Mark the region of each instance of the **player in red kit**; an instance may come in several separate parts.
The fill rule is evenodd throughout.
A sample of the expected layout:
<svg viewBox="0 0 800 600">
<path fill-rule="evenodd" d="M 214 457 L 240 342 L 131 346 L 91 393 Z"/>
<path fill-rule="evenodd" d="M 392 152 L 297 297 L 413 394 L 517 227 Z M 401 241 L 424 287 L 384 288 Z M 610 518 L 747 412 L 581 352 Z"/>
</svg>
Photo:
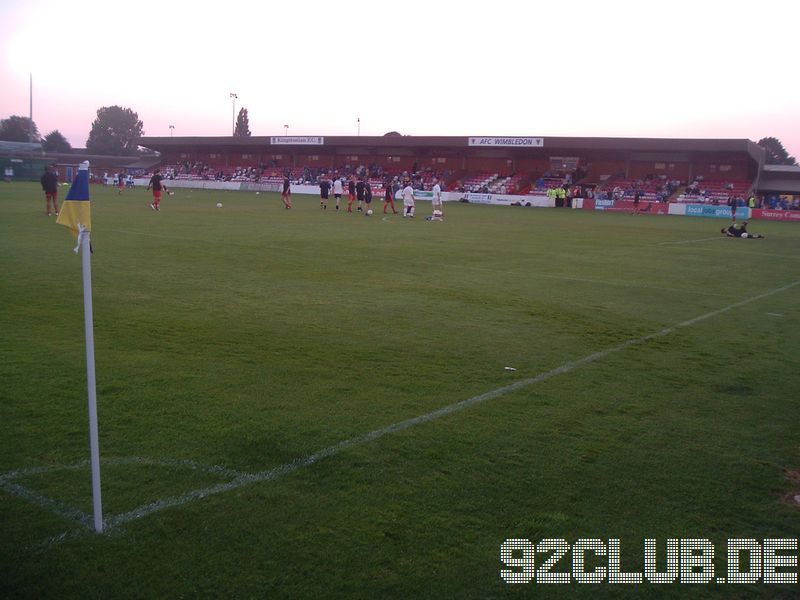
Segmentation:
<svg viewBox="0 0 800 600">
<path fill-rule="evenodd" d="M 283 189 L 281 197 L 286 209 L 292 209 L 291 198 L 291 192 L 289 175 L 285 174 L 283 182 Z"/>
<path fill-rule="evenodd" d="M 356 187 L 355 176 L 351 176 L 350 180 L 348 183 L 348 189 L 349 195 L 347 212 L 352 212 L 352 205 L 356 198 Z"/>
<path fill-rule="evenodd" d="M 387 207 L 391 206 L 393 214 L 397 214 L 397 211 L 394 205 L 394 193 L 395 195 L 394 182 L 387 178 L 384 187 L 384 201 L 383 210 L 384 214 L 387 214 Z"/>
<path fill-rule="evenodd" d="M 147 189 L 150 190 L 152 187 L 153 201 L 150 205 L 151 209 L 155 211 L 160 211 L 160 203 L 162 191 L 167 192 L 167 187 L 162 183 L 163 179 L 160 173 L 160 169 L 156 168 L 153 175 L 150 179 Z"/>
</svg>

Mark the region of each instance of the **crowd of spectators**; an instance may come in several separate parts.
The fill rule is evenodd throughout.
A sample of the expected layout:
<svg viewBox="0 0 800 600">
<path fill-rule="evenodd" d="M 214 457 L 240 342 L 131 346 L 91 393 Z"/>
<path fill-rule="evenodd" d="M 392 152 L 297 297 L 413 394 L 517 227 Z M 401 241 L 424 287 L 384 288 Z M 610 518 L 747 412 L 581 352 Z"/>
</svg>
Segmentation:
<svg viewBox="0 0 800 600">
<path fill-rule="evenodd" d="M 409 183 L 415 189 L 422 190 L 431 189 L 434 178 L 444 182 L 453 174 L 448 171 L 437 171 L 431 168 L 419 168 L 416 162 L 410 170 L 391 172 L 377 163 L 366 165 L 345 164 L 337 168 L 295 167 L 281 166 L 274 160 L 259 166 L 213 167 L 202 161 L 176 163 L 163 169 L 167 179 L 192 179 L 251 182 L 280 181 L 287 175 L 294 184 L 317 184 L 321 178 L 348 180 L 352 177 L 372 181 L 373 185 L 390 183 L 394 188 Z M 667 202 L 680 189 L 681 181 L 662 175 L 648 175 L 641 179 L 627 180 L 622 173 L 611 177 L 606 184 L 580 184 L 587 171 L 571 171 L 548 171 L 537 177 L 531 186 L 531 193 L 546 193 L 563 199 L 566 206 L 572 198 L 594 198 L 608 200 L 632 200 L 637 193 L 645 200 Z M 741 182 L 706 182 L 702 176 L 697 176 L 685 187 L 683 199 L 719 204 L 786 210 L 800 210 L 800 197 L 772 194 L 762 198 L 742 193 Z M 488 180 L 480 185 L 466 184 L 460 180 L 451 184 L 450 189 L 462 192 L 497 193 Z"/>
<path fill-rule="evenodd" d="M 663 203 L 668 202 L 670 197 L 679 189 L 681 182 L 676 179 L 670 179 L 665 175 L 650 175 L 634 180 L 618 179 L 622 174 L 610 178 L 609 183 L 597 192 L 597 198 L 605 200 L 632 200 L 637 193 L 644 199 Z"/>
<path fill-rule="evenodd" d="M 773 194 L 768 194 L 763 200 L 763 207 L 775 210 L 800 210 L 800 196 L 792 196 Z"/>
<path fill-rule="evenodd" d="M 252 183 L 279 181 L 288 176 L 293 184 L 315 185 L 323 178 L 332 179 L 341 178 L 347 181 L 353 177 L 374 182 L 383 182 L 396 180 L 405 184 L 410 183 L 414 189 L 430 189 L 434 178 L 441 180 L 450 175 L 449 171 L 440 172 L 429 168 L 418 169 L 416 163 L 412 169 L 392 173 L 377 163 L 366 165 L 356 165 L 346 164 L 337 168 L 301 167 L 280 166 L 276 161 L 258 166 L 213 167 L 201 161 L 185 162 L 163 167 L 164 177 L 171 180 L 184 179 L 248 182 Z"/>
</svg>

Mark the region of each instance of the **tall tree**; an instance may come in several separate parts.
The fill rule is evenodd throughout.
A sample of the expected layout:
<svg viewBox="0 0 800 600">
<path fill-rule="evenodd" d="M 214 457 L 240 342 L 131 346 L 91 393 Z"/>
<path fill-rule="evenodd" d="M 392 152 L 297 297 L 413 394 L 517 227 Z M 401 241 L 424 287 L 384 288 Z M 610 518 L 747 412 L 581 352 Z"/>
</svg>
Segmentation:
<svg viewBox="0 0 800 600">
<path fill-rule="evenodd" d="M 115 155 L 132 155 L 136 154 L 139 140 L 143 134 L 143 124 L 136 113 L 130 109 L 116 106 L 102 107 L 97 112 L 97 117 L 93 123 L 86 144 L 87 151 L 94 154 Z"/>
<path fill-rule="evenodd" d="M 40 135 L 38 129 L 34 121 L 27 117 L 15 116 L 11 116 L 6 119 L 0 120 L 0 140 L 22 142 L 40 142 Z"/>
<path fill-rule="evenodd" d="M 235 125 L 234 136 L 237 137 L 247 137 L 252 136 L 249 127 L 249 121 L 248 112 L 246 108 L 241 108 L 238 114 L 237 120 Z"/>
<path fill-rule="evenodd" d="M 797 166 L 797 162 L 795 157 L 789 155 L 781 142 L 776 137 L 764 137 L 756 143 L 766 149 L 766 164 Z"/>
<path fill-rule="evenodd" d="M 71 146 L 65 137 L 58 130 L 54 130 L 45 136 L 42 141 L 44 150 L 50 152 L 70 153 L 72 149 Z"/>
</svg>

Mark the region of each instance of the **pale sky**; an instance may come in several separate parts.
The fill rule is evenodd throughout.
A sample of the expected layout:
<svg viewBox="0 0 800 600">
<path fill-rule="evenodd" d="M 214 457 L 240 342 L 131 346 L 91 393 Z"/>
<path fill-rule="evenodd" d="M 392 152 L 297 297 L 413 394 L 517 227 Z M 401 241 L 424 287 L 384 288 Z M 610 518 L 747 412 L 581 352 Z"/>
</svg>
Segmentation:
<svg viewBox="0 0 800 600">
<path fill-rule="evenodd" d="M 175 136 L 231 135 L 233 91 L 238 94 L 236 109 L 247 107 L 252 135 L 283 135 L 286 123 L 290 135 L 356 135 L 360 116 L 362 135 L 381 135 L 392 130 L 411 135 L 467 135 L 731 138 L 778 137 L 790 153 L 800 160 L 800 78 L 797 0 L 726 1 L 706 0 L 651 2 L 646 0 L 480 1 L 405 0 L 398 2 L 345 0 L 194 2 L 139 0 L 0 0 L 0 118 L 29 114 L 29 72 L 33 75 L 33 117 L 42 135 L 58 128 L 75 147 L 84 147 L 97 108 L 118 105 L 137 111 L 146 135 L 167 137 L 173 124 Z"/>
</svg>

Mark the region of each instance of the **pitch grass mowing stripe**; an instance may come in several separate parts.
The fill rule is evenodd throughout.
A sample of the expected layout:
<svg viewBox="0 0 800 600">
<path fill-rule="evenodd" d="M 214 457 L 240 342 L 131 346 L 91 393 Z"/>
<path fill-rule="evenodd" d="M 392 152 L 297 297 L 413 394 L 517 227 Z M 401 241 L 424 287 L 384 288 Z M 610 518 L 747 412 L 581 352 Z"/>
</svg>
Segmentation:
<svg viewBox="0 0 800 600">
<path fill-rule="evenodd" d="M 620 351 L 670 334 L 682 328 L 688 327 L 726 312 L 786 291 L 800 284 L 800 279 L 789 284 L 676 324 L 649 335 L 625 341 L 617 345 L 564 364 L 551 370 L 441 408 L 343 441 L 314 453 L 265 471 L 249 474 L 240 474 L 231 481 L 188 492 L 182 495 L 156 501 L 133 510 L 107 519 L 105 523 L 105 534 L 120 526 L 168 508 L 178 507 L 200 499 L 256 483 L 273 480 L 302 468 L 311 466 L 324 459 L 356 446 L 360 446 L 389 434 L 399 432 L 417 425 L 429 422 L 559 375 L 566 373 Z M 47 545 L 75 536 L 66 531 L 42 544 Z"/>
<path fill-rule="evenodd" d="M 731 295 L 693 290 L 679 289 L 612 281 L 587 278 L 582 278 L 550 274 L 536 271 L 516 271 L 500 270 L 483 267 L 477 267 L 469 265 L 461 265 L 445 263 L 440 263 L 440 266 L 452 268 L 461 269 L 520 276 L 530 276 L 567 281 L 571 281 L 601 285 L 626 287 L 631 288 L 656 290 L 727 298 Z"/>
</svg>

